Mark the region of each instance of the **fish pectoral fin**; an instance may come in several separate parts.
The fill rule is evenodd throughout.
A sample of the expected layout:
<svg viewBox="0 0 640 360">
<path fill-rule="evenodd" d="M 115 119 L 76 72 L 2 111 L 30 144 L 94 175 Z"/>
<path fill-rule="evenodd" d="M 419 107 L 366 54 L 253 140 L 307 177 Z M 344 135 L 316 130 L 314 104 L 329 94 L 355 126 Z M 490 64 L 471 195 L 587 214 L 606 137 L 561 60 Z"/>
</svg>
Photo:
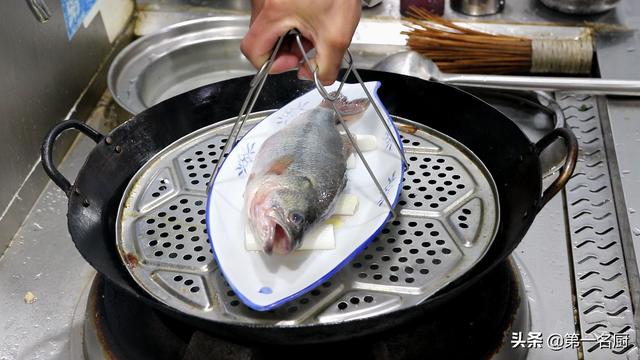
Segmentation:
<svg viewBox="0 0 640 360">
<path fill-rule="evenodd" d="M 348 159 L 349 157 L 353 152 L 353 146 L 349 138 L 346 134 L 341 134 L 342 142 L 342 153 L 345 159 Z"/>
<path fill-rule="evenodd" d="M 266 172 L 266 174 L 280 175 L 284 173 L 286 171 L 293 161 L 293 158 L 289 156 L 283 156 L 273 161 L 270 166 Z"/>
</svg>

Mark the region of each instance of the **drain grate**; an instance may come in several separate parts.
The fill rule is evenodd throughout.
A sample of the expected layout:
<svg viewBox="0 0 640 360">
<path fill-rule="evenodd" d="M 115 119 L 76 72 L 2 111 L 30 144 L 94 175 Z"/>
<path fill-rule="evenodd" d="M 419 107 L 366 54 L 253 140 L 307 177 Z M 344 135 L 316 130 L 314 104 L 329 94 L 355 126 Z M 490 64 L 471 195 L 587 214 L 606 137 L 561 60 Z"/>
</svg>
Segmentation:
<svg viewBox="0 0 640 360">
<path fill-rule="evenodd" d="M 558 102 L 563 110 L 567 124 L 573 131 L 579 142 L 580 149 L 578 161 L 574 174 L 566 186 L 566 197 L 574 270 L 581 335 L 583 342 L 583 355 L 585 360 L 598 359 L 624 359 L 637 358 L 638 352 L 636 341 L 636 334 L 622 247 L 611 186 L 609 167 L 604 145 L 596 98 L 585 95 L 574 95 L 558 94 Z M 620 344 L 613 346 L 614 338 L 623 339 Z"/>
<path fill-rule="evenodd" d="M 495 186 L 482 163 L 459 144 L 444 135 L 402 119 L 394 119 L 400 124 L 401 136 L 410 166 L 404 176 L 404 185 L 398 206 L 400 217 L 391 223 L 349 264 L 330 279 L 303 296 L 271 311 L 259 312 L 245 306 L 218 270 L 208 239 L 205 220 L 206 188 L 212 168 L 226 140 L 225 136 L 230 129 L 229 122 L 202 129 L 178 141 L 148 162 L 136 175 L 125 192 L 118 219 L 118 248 L 124 260 L 135 256 L 139 261 L 127 267 L 134 279 L 154 297 L 180 310 L 203 318 L 221 321 L 285 325 L 334 322 L 372 316 L 419 303 L 469 269 L 486 251 L 494 236 L 499 218 Z M 250 129 L 264 114 L 248 121 L 245 128 Z"/>
</svg>

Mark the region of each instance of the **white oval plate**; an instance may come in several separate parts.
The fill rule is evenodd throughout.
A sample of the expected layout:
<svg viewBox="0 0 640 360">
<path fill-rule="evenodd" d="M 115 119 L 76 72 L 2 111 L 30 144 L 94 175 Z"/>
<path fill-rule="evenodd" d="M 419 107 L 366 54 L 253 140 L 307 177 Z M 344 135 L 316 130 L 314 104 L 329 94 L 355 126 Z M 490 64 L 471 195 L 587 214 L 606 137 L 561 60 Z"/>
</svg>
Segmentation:
<svg viewBox="0 0 640 360">
<path fill-rule="evenodd" d="M 328 250 L 299 250 L 287 255 L 267 255 L 260 251 L 247 251 L 245 245 L 246 214 L 243 195 L 253 161 L 263 142 L 271 135 L 285 126 L 301 112 L 319 105 L 322 99 L 321 95 L 314 89 L 286 105 L 260 122 L 241 139 L 222 164 L 208 197 L 207 210 L 207 226 L 214 255 L 225 278 L 241 300 L 248 306 L 259 311 L 271 310 L 304 294 L 328 279 L 352 259 L 375 238 L 391 214 L 360 159 L 356 160 L 355 167 L 347 170 L 348 180 L 345 193 L 356 195 L 358 199 L 358 208 L 352 216 L 342 216 L 340 226 L 334 226 L 335 248 Z M 369 106 L 362 118 L 349 126 L 352 133 L 374 135 L 378 144 L 375 149 L 363 154 L 394 207 L 399 199 L 404 167 L 390 136 L 380 121 L 373 106 Z M 397 142 L 401 144 L 398 131 L 378 97 L 379 82 L 369 82 L 365 84 L 385 116 L 385 120 L 393 131 Z M 341 92 L 350 100 L 367 96 L 359 84 L 346 84 Z M 332 91 L 337 89 L 337 82 L 327 89 Z"/>
</svg>

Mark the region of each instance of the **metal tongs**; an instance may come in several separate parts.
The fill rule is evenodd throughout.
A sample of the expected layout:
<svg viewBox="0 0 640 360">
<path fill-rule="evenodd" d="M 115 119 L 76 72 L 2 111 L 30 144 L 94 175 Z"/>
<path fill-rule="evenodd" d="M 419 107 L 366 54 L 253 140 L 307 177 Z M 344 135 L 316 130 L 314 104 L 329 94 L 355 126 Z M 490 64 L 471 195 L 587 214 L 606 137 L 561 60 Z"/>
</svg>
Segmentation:
<svg viewBox="0 0 640 360">
<path fill-rule="evenodd" d="M 391 203 L 370 167 L 358 146 L 353 135 L 346 125 L 344 120 L 337 108 L 335 102 L 339 97 L 348 76 L 352 72 L 366 94 L 368 99 L 391 138 L 406 168 L 407 162 L 400 145 L 386 121 L 380 108 L 374 100 L 355 67 L 351 53 L 347 49 L 344 59 L 348 67 L 336 92 L 329 94 L 318 78 L 318 68 L 313 68 L 306 52 L 303 47 L 300 32 L 294 29 L 279 38 L 270 57 L 262 66 L 250 83 L 250 88 L 226 143 L 215 164 L 208 186 L 207 192 L 209 192 L 218 173 L 220 165 L 227 153 L 232 151 L 236 144 L 237 139 L 259 96 L 277 54 L 285 38 L 289 36 L 293 36 L 303 56 L 305 64 L 313 74 L 313 80 L 318 91 L 322 97 L 330 102 L 347 136 L 376 186 L 395 220 L 396 214 Z"/>
</svg>

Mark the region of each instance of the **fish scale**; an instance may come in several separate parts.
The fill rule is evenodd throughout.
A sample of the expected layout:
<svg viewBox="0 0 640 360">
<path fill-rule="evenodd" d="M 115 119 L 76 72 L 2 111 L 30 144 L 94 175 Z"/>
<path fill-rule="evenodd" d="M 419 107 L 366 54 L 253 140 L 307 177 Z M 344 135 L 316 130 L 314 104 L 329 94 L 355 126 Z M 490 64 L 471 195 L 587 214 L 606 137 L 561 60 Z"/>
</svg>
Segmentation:
<svg viewBox="0 0 640 360">
<path fill-rule="evenodd" d="M 305 233 L 330 215 L 335 201 L 346 185 L 346 159 L 349 154 L 345 139 L 338 131 L 336 123 L 337 117 L 335 111 L 322 104 L 316 108 L 303 112 L 282 129 L 269 137 L 263 144 L 257 154 L 245 194 L 249 223 L 254 234 L 268 254 L 275 248 L 279 251 L 289 252 L 300 246 Z M 354 115 L 363 113 L 368 107 L 369 103 L 363 99 L 348 101 L 344 99 L 338 103 L 339 109 Z M 294 222 L 292 216 L 297 216 L 303 222 L 301 226 Z M 308 179 L 312 186 L 308 188 L 300 178 Z M 276 244 L 283 241 L 287 244 Z"/>
</svg>

